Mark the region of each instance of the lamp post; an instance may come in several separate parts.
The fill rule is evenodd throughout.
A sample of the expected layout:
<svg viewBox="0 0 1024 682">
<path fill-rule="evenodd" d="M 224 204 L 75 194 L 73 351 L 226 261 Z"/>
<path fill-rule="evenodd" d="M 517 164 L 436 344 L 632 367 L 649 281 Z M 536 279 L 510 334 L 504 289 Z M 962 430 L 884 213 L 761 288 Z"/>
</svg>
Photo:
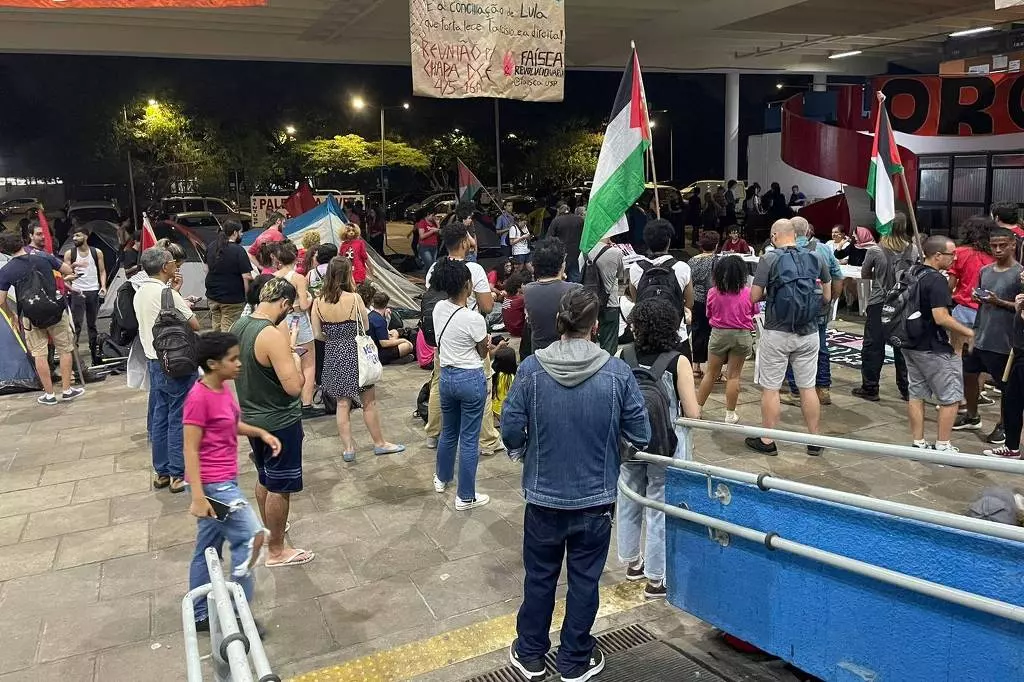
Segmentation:
<svg viewBox="0 0 1024 682">
<path fill-rule="evenodd" d="M 381 198 L 381 209 L 384 213 L 386 223 L 386 201 L 385 162 L 385 111 L 389 109 L 402 109 L 407 110 L 411 107 L 407 101 L 399 105 L 387 106 L 380 106 L 380 176 Z M 366 108 L 366 103 L 361 96 L 352 97 L 351 104 L 353 108 L 360 111 Z"/>
<path fill-rule="evenodd" d="M 137 225 L 138 214 L 136 194 L 134 181 L 133 162 L 130 146 L 127 149 L 127 158 L 129 178 L 129 182 L 130 200 L 132 212 L 132 225 L 134 229 Z M 150 98 L 147 103 L 149 107 L 155 108 L 159 108 L 159 102 L 155 99 Z M 126 129 L 128 125 L 127 105 L 123 106 L 123 115 Z"/>
</svg>

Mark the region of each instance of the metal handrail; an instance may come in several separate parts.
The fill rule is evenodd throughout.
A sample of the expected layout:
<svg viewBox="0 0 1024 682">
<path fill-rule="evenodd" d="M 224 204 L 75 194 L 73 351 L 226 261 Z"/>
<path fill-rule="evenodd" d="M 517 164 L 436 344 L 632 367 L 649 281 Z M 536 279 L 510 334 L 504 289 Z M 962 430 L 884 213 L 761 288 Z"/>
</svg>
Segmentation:
<svg viewBox="0 0 1024 682">
<path fill-rule="evenodd" d="M 640 460 L 659 465 L 685 470 L 704 475 L 746 484 L 752 484 L 764 491 L 776 490 L 895 516 L 989 536 L 1024 543 L 1024 528 L 1007 524 L 950 513 L 925 508 L 792 481 L 767 474 L 755 474 L 687 460 L 678 459 L 637 451 L 632 454 Z"/>
<path fill-rule="evenodd" d="M 767 533 L 649 499 L 630 489 L 620 477 L 618 484 L 619 491 L 637 503 L 663 512 L 667 515 L 764 545 L 768 550 L 779 550 L 829 566 L 947 602 L 1024 624 L 1024 607 L 957 589 L 826 551 L 788 540 L 773 532 Z"/>
<path fill-rule="evenodd" d="M 945 454 L 941 451 L 892 444 L 787 431 L 760 427 L 687 418 L 676 419 L 676 425 L 747 437 L 761 437 L 781 441 L 904 459 L 913 460 L 964 468 L 971 468 L 1019 474 L 1024 474 L 1024 461 L 1003 459 L 969 454 Z"/>
</svg>

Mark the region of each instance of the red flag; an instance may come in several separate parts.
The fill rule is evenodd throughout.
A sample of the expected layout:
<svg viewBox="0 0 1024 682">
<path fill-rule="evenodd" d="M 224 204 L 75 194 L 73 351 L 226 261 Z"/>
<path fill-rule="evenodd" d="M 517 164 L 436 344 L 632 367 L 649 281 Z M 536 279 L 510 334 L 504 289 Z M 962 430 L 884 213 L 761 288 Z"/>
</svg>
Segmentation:
<svg viewBox="0 0 1024 682">
<path fill-rule="evenodd" d="M 307 181 L 302 181 L 297 189 L 285 202 L 284 206 L 290 217 L 296 217 L 310 210 L 316 206 L 316 200 Z"/>
<path fill-rule="evenodd" d="M 37 213 L 39 223 L 43 230 L 44 240 L 44 250 L 48 253 L 53 254 L 54 250 L 53 239 L 47 219 L 45 215 L 44 208 L 40 206 Z"/>
<path fill-rule="evenodd" d="M 143 226 L 141 240 L 141 250 L 144 251 L 147 249 L 155 247 L 157 240 L 151 223 L 147 214 L 143 212 Z"/>
</svg>

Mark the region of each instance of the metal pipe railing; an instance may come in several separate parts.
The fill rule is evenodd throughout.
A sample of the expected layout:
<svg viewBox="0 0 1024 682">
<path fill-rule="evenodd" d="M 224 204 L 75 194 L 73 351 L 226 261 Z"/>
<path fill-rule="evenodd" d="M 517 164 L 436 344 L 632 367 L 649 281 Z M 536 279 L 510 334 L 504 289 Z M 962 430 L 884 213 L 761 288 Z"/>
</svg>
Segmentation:
<svg viewBox="0 0 1024 682">
<path fill-rule="evenodd" d="M 762 437 L 780 441 L 876 455 L 921 461 L 963 468 L 973 468 L 1019 474 L 1024 474 L 1024 461 L 1003 459 L 969 454 L 946 454 L 941 451 L 884 443 L 795 432 L 760 427 L 687 418 L 682 418 L 675 421 L 680 426 L 746 437 Z"/>
<path fill-rule="evenodd" d="M 954 604 L 1024 624 L 1024 607 L 1011 604 L 911 576 L 895 571 L 788 540 L 773 532 L 767 533 L 649 499 L 630 489 L 620 477 L 618 484 L 619 491 L 639 504 L 661 511 L 667 515 L 739 537 L 763 545 L 770 550 L 779 550 L 884 583 Z"/>
<path fill-rule="evenodd" d="M 214 678 L 218 682 L 253 682 L 253 674 L 249 664 L 250 655 L 260 682 L 280 682 L 280 678 L 272 672 L 258 630 L 243 589 L 239 584 L 225 581 L 218 554 L 214 548 L 207 548 L 204 554 L 211 582 L 191 590 L 182 600 L 182 617 L 186 660 L 187 682 L 202 682 L 203 678 L 195 622 L 194 599 L 207 598 Z"/>
<path fill-rule="evenodd" d="M 704 475 L 741 483 L 757 485 L 761 490 L 777 490 L 881 513 L 989 536 L 1024 543 L 1024 528 L 1007 524 L 914 506 L 787 480 L 767 474 L 755 474 L 687 460 L 683 460 L 636 451 L 634 455 L 637 459 L 658 465 L 680 469 Z"/>
</svg>

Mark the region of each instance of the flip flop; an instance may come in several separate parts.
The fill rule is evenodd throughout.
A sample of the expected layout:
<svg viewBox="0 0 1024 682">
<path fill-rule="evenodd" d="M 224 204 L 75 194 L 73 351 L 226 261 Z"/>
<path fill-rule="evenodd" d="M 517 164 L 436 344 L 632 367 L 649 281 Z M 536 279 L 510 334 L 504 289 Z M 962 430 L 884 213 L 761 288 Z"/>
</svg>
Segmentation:
<svg viewBox="0 0 1024 682">
<path fill-rule="evenodd" d="M 315 554 L 306 550 L 295 548 L 292 553 L 287 559 L 280 561 L 272 561 L 268 559 L 265 563 L 265 567 L 270 568 L 301 565 L 311 562 L 315 558 Z"/>
<path fill-rule="evenodd" d="M 390 447 L 380 448 L 374 448 L 374 454 L 378 456 L 393 454 L 397 454 L 406 451 L 406 445 L 397 444 Z"/>
<path fill-rule="evenodd" d="M 355 462 L 355 452 L 343 452 L 343 461 L 348 463 Z"/>
</svg>

